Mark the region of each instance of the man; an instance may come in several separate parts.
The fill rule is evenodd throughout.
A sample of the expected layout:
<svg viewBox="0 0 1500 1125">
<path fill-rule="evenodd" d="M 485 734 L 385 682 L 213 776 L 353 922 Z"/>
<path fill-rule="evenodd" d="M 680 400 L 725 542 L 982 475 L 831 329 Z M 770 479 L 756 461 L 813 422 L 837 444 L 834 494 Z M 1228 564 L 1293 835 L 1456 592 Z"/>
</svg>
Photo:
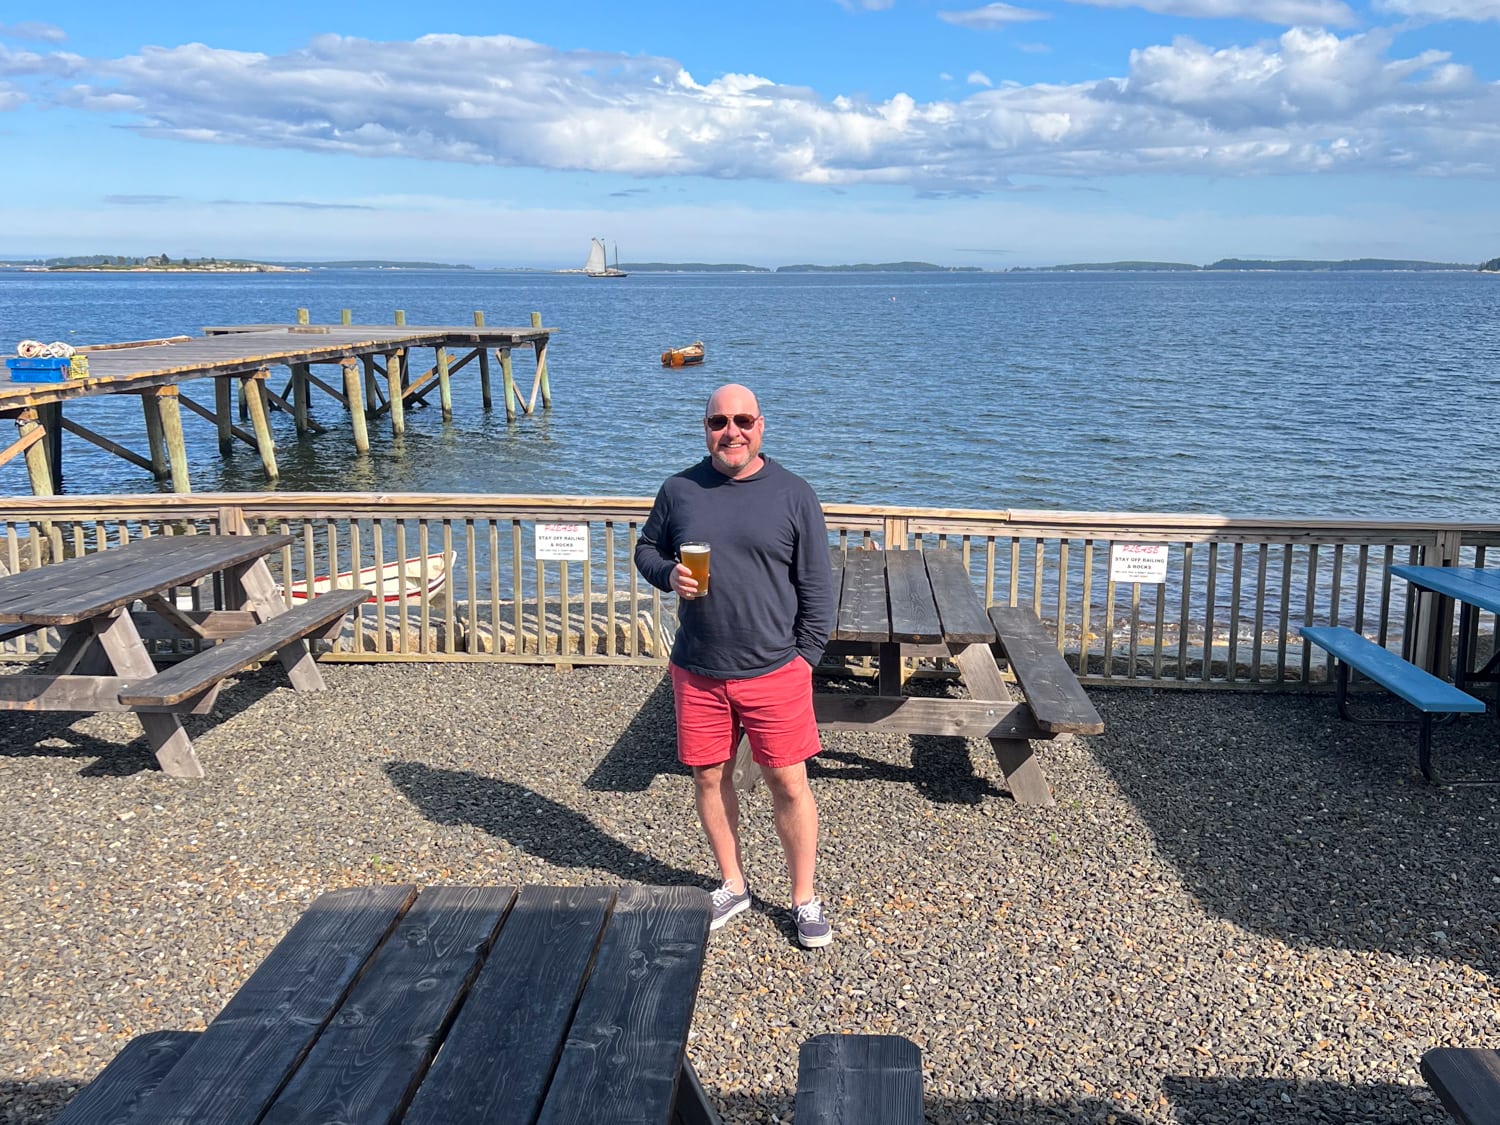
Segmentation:
<svg viewBox="0 0 1500 1125">
<path fill-rule="evenodd" d="M 807 779 L 806 761 L 821 749 L 812 703 L 811 673 L 828 640 L 836 609 L 827 532 L 819 502 L 809 484 L 761 453 L 765 424 L 754 393 L 734 383 L 717 389 L 708 401 L 703 424 L 709 457 L 663 483 L 635 550 L 635 565 L 649 583 L 679 595 L 679 628 L 671 658 L 679 758 L 693 770 L 697 813 L 723 878 L 713 897 L 713 929 L 751 905 L 739 844 L 739 804 L 732 778 L 732 762 L 742 728 L 772 797 L 775 826 L 785 854 L 798 940 L 806 948 L 828 945 L 833 932 L 814 888 L 819 813 Z M 696 540 L 710 544 L 710 579 L 704 592 L 679 558 L 679 545 Z"/>
</svg>

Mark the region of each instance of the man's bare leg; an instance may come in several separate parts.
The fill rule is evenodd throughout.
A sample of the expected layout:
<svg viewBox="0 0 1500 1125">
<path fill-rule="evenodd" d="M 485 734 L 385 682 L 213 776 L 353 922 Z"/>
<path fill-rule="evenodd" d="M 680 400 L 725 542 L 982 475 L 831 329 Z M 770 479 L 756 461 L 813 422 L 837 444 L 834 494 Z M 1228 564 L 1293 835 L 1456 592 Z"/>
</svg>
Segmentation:
<svg viewBox="0 0 1500 1125">
<path fill-rule="evenodd" d="M 762 766 L 762 771 L 773 800 L 775 826 L 785 852 L 793 904 L 801 905 L 814 898 L 814 879 L 818 838 L 818 809 L 808 781 L 805 762 L 778 768 Z"/>
<path fill-rule="evenodd" d="M 704 767 L 693 767 L 697 813 L 726 886 L 737 893 L 743 892 L 746 886 L 739 841 L 739 802 L 732 780 L 733 759 L 723 763 Z"/>
</svg>

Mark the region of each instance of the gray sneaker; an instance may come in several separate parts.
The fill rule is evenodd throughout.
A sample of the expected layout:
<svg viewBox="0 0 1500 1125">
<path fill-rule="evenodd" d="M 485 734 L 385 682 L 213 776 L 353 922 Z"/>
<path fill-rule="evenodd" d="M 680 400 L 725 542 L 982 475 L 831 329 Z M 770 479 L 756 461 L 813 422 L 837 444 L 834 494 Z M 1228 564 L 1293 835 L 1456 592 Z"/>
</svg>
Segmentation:
<svg viewBox="0 0 1500 1125">
<path fill-rule="evenodd" d="M 832 931 L 821 903 L 819 899 L 815 897 L 807 903 L 793 907 L 798 941 L 805 948 L 818 948 L 830 944 L 832 937 Z"/>
<path fill-rule="evenodd" d="M 749 908 L 752 900 L 747 883 L 743 891 L 737 894 L 728 888 L 727 883 L 711 893 L 712 917 L 709 930 L 715 930 L 721 927 L 731 918 Z"/>
</svg>

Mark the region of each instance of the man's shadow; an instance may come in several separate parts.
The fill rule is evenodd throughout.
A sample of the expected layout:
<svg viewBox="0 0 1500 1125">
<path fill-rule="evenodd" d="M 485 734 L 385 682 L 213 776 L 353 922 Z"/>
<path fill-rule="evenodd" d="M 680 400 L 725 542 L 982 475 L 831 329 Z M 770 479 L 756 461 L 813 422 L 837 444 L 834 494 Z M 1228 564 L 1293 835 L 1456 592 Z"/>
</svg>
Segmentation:
<svg viewBox="0 0 1500 1125">
<path fill-rule="evenodd" d="M 674 704 L 670 677 L 664 673 L 616 741 L 583 783 L 586 790 L 612 792 L 645 792 L 659 774 L 672 774 L 686 776 L 690 771 L 677 760 Z"/>
<path fill-rule="evenodd" d="M 393 761 L 384 767 L 392 782 L 430 822 L 443 825 L 476 827 L 554 866 L 605 870 L 622 880 L 653 885 L 696 885 L 710 888 L 714 885 L 699 873 L 682 869 L 631 849 L 595 825 L 588 817 L 529 788 L 467 771 L 436 768 L 414 761 Z"/>
</svg>

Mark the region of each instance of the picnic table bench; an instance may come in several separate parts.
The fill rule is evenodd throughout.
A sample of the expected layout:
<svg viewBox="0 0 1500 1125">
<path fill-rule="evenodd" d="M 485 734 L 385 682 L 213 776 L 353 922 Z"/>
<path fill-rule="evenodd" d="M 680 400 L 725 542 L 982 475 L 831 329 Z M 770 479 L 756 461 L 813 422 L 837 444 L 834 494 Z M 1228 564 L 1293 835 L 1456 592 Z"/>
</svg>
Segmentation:
<svg viewBox="0 0 1500 1125">
<path fill-rule="evenodd" d="M 203 771 L 179 715 L 209 713 L 226 678 L 275 653 L 296 691 L 322 690 L 324 683 L 309 649 L 308 638 L 336 634 L 346 614 L 369 597 L 366 590 L 333 589 L 291 610 L 283 604 L 265 557 L 293 541 L 291 535 L 161 535 L 83 555 L 0 578 L 0 626 L 9 637 L 52 626 L 61 630 L 60 645 L 40 674 L 16 673 L 0 677 L 0 709 L 77 712 L 131 711 L 138 716 L 164 773 L 180 777 L 202 777 Z M 220 578 L 225 608 L 195 611 L 177 605 L 171 592 L 212 575 Z M 146 637 L 184 637 L 206 646 L 168 669 L 157 671 Z"/>
<path fill-rule="evenodd" d="M 1336 660 L 1335 703 L 1340 717 L 1349 721 L 1369 723 L 1402 722 L 1402 720 L 1353 715 L 1347 704 L 1350 667 L 1354 668 L 1409 704 L 1417 712 L 1419 769 L 1428 782 L 1435 780 L 1431 763 L 1431 741 L 1435 716 L 1462 713 L 1483 713 L 1487 707 L 1483 702 L 1367 638 L 1345 627 L 1304 625 L 1299 629 L 1303 639 L 1328 651 Z"/>
<path fill-rule="evenodd" d="M 1424 1079 L 1435 1092 L 1451 1116 L 1462 1125 L 1500 1125 L 1500 1052 L 1484 1048 L 1438 1048 L 1427 1051 L 1421 1058 L 1420 1069 Z"/>
<path fill-rule="evenodd" d="M 837 617 L 827 653 L 832 656 L 869 655 L 879 660 L 875 695 L 817 692 L 813 701 L 820 726 L 829 729 L 873 729 L 909 733 L 988 738 L 1015 800 L 1021 804 L 1048 805 L 1054 800 L 1030 743 L 1072 734 L 1101 734 L 1104 723 L 1038 618 L 1028 610 L 1001 605 L 987 610 L 970 579 L 960 551 L 944 549 L 833 552 L 833 563 L 839 595 Z M 925 698 L 902 694 L 902 656 L 945 656 L 957 665 L 969 699 Z M 996 656 L 1008 661 L 1025 699 L 1016 701 L 1002 678 Z"/>
<path fill-rule="evenodd" d="M 201 1034 L 129 1046 L 63 1111 L 61 1125 L 108 1121 L 186 1125 L 402 1121 L 407 1125 L 462 1125 L 482 1122 L 617 1125 L 718 1125 L 686 1056 L 685 1047 L 705 954 L 711 912 L 707 892 L 691 887 L 375 886 L 329 892 L 316 900 Z"/>
</svg>

